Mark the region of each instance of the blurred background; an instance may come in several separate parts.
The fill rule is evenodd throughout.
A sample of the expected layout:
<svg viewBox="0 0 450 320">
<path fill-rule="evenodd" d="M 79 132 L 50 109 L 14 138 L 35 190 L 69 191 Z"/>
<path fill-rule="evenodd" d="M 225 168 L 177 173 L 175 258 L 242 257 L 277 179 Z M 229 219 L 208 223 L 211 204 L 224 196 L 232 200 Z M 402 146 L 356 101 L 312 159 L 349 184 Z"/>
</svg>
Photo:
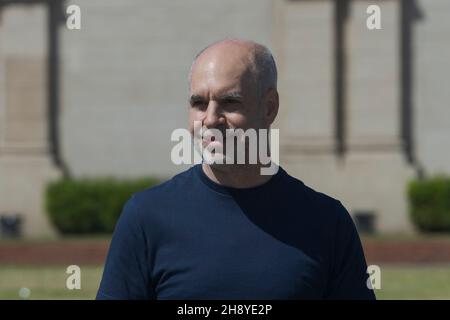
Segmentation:
<svg viewBox="0 0 450 320">
<path fill-rule="evenodd" d="M 450 299 L 450 81 L 450 23 L 447 18 L 450 8 L 449 0 L 220 0 L 135 0 L 0 0 L 0 299 L 91 299 L 95 297 L 112 231 L 124 203 L 131 194 L 168 179 L 189 166 L 175 166 L 170 159 L 170 135 L 175 128 L 187 127 L 188 73 L 195 54 L 210 43 L 228 37 L 249 39 L 262 43 L 271 49 L 277 63 L 279 76 L 280 111 L 273 128 L 280 128 L 280 163 L 289 173 L 315 189 L 339 199 L 350 212 L 361 235 L 368 264 L 380 266 L 382 287 L 375 292 L 380 299 Z M 77 264 L 81 269 L 81 290 L 66 289 L 66 267 Z M 375 3 L 381 10 L 381 29 L 369 30 L 367 8 Z M 81 29 L 68 29 L 69 5 L 77 5 L 81 11 Z"/>
</svg>

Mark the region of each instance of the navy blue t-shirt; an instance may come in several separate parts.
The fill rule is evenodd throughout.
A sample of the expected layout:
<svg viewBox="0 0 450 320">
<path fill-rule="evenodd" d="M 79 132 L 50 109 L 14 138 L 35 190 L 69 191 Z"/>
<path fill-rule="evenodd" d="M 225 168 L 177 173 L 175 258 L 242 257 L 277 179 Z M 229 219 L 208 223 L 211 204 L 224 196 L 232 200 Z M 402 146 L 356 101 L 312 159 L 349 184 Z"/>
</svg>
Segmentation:
<svg viewBox="0 0 450 320">
<path fill-rule="evenodd" d="M 339 201 L 308 187 L 301 181 L 288 175 L 282 168 L 265 184 L 251 188 L 240 189 L 221 186 L 208 178 L 200 165 L 195 165 L 166 182 L 133 195 L 126 204 L 116 226 L 111 242 L 97 299 L 375 299 L 373 292 L 367 288 L 366 262 L 358 234 L 348 212 Z"/>
</svg>

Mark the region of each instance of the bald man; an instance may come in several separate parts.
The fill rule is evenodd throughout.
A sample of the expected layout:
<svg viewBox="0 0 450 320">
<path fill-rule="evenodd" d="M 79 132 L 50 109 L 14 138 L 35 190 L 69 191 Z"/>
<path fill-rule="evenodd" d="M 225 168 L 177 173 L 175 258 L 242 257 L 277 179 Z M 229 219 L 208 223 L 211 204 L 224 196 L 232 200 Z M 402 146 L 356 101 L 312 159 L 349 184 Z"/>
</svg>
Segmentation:
<svg viewBox="0 0 450 320">
<path fill-rule="evenodd" d="M 358 234 L 348 212 L 339 201 L 312 189 L 279 167 L 274 175 L 261 175 L 262 162 L 250 163 L 247 158 L 244 164 L 205 162 L 195 165 L 166 182 L 133 195 L 125 206 L 114 231 L 97 299 L 375 299 L 374 293 L 368 286 L 367 266 Z M 277 70 L 274 59 L 267 48 L 254 42 L 235 39 L 228 39 L 211 44 L 194 58 L 189 76 L 189 125 L 191 133 L 195 137 L 194 122 L 200 122 L 203 128 L 216 129 L 223 133 L 230 129 L 269 129 L 278 114 Z M 226 142 L 209 139 L 202 139 L 202 147 L 213 143 L 220 145 L 215 156 L 227 156 Z"/>
</svg>

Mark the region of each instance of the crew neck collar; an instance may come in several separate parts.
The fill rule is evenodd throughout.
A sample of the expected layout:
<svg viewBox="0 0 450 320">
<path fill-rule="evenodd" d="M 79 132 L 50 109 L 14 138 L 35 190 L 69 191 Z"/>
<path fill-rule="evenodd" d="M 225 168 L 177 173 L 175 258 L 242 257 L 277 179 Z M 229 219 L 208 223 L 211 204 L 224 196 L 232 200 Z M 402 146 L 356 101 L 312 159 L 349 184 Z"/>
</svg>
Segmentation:
<svg viewBox="0 0 450 320">
<path fill-rule="evenodd" d="M 210 179 L 203 170 L 202 164 L 196 164 L 193 169 L 202 182 L 208 187 L 213 190 L 219 193 L 224 195 L 231 196 L 235 194 L 253 194 L 261 192 L 265 190 L 269 189 L 279 181 L 282 175 L 286 174 L 284 170 L 279 166 L 278 172 L 274 175 L 268 181 L 263 184 L 254 187 L 244 188 L 237 188 L 225 186 L 217 183 Z"/>
</svg>

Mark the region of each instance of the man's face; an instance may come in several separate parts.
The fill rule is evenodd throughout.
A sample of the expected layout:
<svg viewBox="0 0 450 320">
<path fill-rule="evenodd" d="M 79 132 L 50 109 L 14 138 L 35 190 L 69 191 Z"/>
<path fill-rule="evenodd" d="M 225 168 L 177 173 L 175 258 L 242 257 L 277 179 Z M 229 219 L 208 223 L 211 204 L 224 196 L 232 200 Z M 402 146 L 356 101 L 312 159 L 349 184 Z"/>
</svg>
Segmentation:
<svg viewBox="0 0 450 320">
<path fill-rule="evenodd" d="M 189 126 L 191 134 L 194 134 L 194 121 L 200 121 L 205 129 L 217 129 L 221 131 L 224 138 L 221 148 L 225 149 L 226 140 L 225 129 L 241 129 L 246 130 L 250 128 L 259 129 L 268 126 L 264 123 L 256 84 L 250 71 L 245 54 L 236 49 L 228 52 L 222 51 L 206 52 L 198 58 L 192 69 L 190 91 Z M 204 139 L 203 147 L 207 146 L 212 142 L 208 139 Z M 221 145 L 217 141 L 212 144 Z"/>
</svg>

